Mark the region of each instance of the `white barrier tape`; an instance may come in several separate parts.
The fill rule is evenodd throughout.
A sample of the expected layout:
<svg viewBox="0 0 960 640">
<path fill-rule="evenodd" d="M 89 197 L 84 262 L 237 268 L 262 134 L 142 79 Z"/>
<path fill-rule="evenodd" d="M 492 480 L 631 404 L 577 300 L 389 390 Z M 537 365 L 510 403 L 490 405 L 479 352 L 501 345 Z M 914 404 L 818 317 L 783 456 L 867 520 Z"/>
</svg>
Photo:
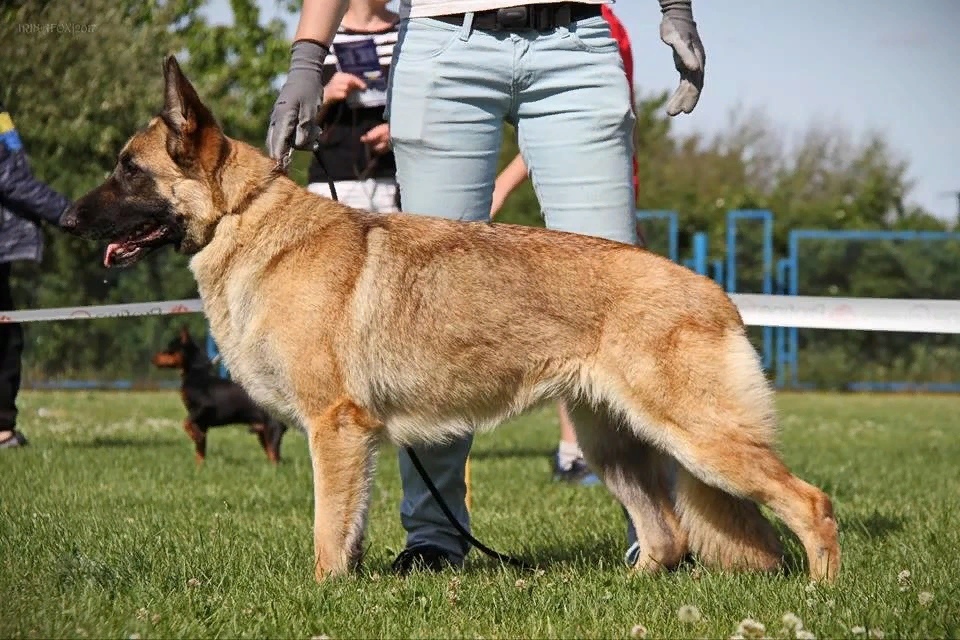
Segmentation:
<svg viewBox="0 0 960 640">
<path fill-rule="evenodd" d="M 843 330 L 856 330 L 954 334 L 960 334 L 960 301 L 919 299 L 853 298 L 806 296 L 797 296 L 746 294 L 730 294 L 740 311 L 745 324 L 755 326 L 809 328 Z"/>
<path fill-rule="evenodd" d="M 202 305 L 200 299 L 177 300 L 92 306 L 39 309 L 8 312 L 0 312 L 0 323 L 49 321 L 83 319 L 121 318 L 140 316 L 154 316 L 202 312 Z"/>
<path fill-rule="evenodd" d="M 857 330 L 960 334 L 960 301 L 917 299 L 853 298 L 748 294 L 730 294 L 746 324 L 754 326 L 810 328 L 844 330 Z M 179 300 L 94 306 L 39 309 L 0 313 L 0 323 L 153 316 L 203 312 L 200 299 Z"/>
</svg>

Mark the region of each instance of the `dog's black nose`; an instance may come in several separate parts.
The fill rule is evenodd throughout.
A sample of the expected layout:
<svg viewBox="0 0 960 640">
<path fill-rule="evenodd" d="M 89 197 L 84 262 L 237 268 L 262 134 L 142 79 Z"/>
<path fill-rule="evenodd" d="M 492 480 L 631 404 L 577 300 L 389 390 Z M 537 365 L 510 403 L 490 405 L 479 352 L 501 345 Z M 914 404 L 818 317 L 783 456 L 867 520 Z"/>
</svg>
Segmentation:
<svg viewBox="0 0 960 640">
<path fill-rule="evenodd" d="M 77 227 L 79 219 L 78 218 L 77 208 L 76 204 L 73 204 L 64 211 L 58 221 L 58 225 L 63 229 L 67 231 L 74 231 Z"/>
</svg>

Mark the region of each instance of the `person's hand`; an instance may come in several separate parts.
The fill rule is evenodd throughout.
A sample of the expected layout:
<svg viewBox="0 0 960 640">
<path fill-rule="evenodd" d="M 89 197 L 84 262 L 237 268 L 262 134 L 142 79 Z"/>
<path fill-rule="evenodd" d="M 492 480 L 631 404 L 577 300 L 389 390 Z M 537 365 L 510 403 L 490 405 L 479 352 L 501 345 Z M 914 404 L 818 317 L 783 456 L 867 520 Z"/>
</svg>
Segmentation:
<svg viewBox="0 0 960 640">
<path fill-rule="evenodd" d="M 659 0 L 663 16 L 660 27 L 660 36 L 662 41 L 673 49 L 673 56 L 676 68 L 680 75 L 680 85 L 667 102 L 666 111 L 671 117 L 682 113 L 691 113 L 697 104 L 703 87 L 706 57 L 692 14 L 691 0 Z"/>
<path fill-rule="evenodd" d="M 297 40 L 292 47 L 290 69 L 272 110 L 266 141 L 267 151 L 272 158 L 282 161 L 291 150 L 291 146 L 298 149 L 310 149 L 317 139 L 319 128 L 316 121 L 317 107 L 323 95 L 322 67 L 329 50 L 318 42 L 310 40 Z"/>
<path fill-rule="evenodd" d="M 381 155 L 388 152 L 391 149 L 389 125 L 384 123 L 374 127 L 360 137 L 361 141 L 369 146 L 374 154 Z"/>
<path fill-rule="evenodd" d="M 343 72 L 336 72 L 324 88 L 323 101 L 325 103 L 345 100 L 352 92 L 359 90 L 364 90 L 368 87 L 363 80 L 355 75 Z"/>
</svg>

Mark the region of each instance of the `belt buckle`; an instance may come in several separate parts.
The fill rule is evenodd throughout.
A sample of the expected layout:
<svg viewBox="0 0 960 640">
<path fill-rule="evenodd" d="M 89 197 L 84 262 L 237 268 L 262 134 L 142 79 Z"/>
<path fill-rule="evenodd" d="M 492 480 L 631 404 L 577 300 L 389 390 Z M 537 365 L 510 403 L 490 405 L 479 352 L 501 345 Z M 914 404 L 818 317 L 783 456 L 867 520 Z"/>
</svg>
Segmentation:
<svg viewBox="0 0 960 640">
<path fill-rule="evenodd" d="M 506 30 L 522 28 L 527 28 L 529 25 L 529 11 L 527 6 L 521 5 L 522 6 L 506 7 L 497 9 L 496 18 L 496 22 L 498 30 Z"/>
</svg>

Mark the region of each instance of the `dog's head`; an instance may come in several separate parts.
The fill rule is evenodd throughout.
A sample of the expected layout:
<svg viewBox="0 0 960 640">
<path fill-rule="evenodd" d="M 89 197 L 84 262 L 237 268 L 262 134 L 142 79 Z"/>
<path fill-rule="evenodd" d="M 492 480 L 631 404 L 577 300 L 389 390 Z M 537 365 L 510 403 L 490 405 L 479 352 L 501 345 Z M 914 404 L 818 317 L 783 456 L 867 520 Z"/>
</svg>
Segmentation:
<svg viewBox="0 0 960 640">
<path fill-rule="evenodd" d="M 159 368 L 167 368 L 182 369 L 195 359 L 196 355 L 199 351 L 199 347 L 193 340 L 186 326 L 183 326 L 177 336 L 171 340 L 165 349 L 158 352 L 154 355 L 152 361 L 155 366 Z"/>
<path fill-rule="evenodd" d="M 209 109 L 202 102 L 172 55 L 164 60 L 165 104 L 161 113 L 128 141 L 121 151 L 115 169 L 105 182 L 78 200 L 62 217 L 60 223 L 63 228 L 78 235 L 107 243 L 103 260 L 106 267 L 131 265 L 155 249 L 170 244 L 183 253 L 192 254 L 202 249 L 211 239 L 217 223 L 225 214 L 225 203 L 219 175 L 232 143 L 223 133 Z"/>
</svg>

